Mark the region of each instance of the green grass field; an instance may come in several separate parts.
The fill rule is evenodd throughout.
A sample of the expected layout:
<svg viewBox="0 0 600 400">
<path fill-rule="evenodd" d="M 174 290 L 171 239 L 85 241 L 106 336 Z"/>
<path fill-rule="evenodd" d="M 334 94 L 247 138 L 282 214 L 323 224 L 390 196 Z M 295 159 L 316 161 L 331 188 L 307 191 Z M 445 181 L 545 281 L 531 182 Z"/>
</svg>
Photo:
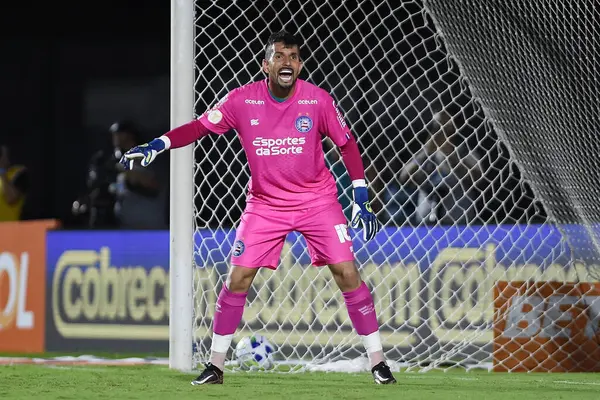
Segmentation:
<svg viewBox="0 0 600 400">
<path fill-rule="evenodd" d="M 104 399 L 138 399 L 142 400 L 159 399 L 232 399 L 243 400 L 266 399 L 292 400 L 317 399 L 321 400 L 336 399 L 482 399 L 487 400 L 600 399 L 600 374 L 507 374 L 455 371 L 447 373 L 438 372 L 418 373 L 395 373 L 399 384 L 387 386 L 377 386 L 372 382 L 370 374 L 316 373 L 283 374 L 277 373 L 232 373 L 225 375 L 225 385 L 193 386 L 189 383 L 196 375 L 178 373 L 163 366 L 128 367 L 124 366 L 81 366 L 14 365 L 0 367 L 0 399 Z"/>
</svg>

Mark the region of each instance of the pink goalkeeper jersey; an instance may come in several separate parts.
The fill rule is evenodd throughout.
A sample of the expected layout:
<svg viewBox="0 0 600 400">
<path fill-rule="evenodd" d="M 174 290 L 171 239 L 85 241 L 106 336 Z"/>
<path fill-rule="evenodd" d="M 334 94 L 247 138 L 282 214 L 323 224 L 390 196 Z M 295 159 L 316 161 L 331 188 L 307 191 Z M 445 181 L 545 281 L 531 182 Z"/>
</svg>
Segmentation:
<svg viewBox="0 0 600 400">
<path fill-rule="evenodd" d="M 343 146 L 350 138 L 350 130 L 331 96 L 327 92 L 308 82 L 297 79 L 294 95 L 281 103 L 271 98 L 266 80 L 245 85 L 233 90 L 198 119 L 211 132 L 222 134 L 232 129 L 236 129 L 246 154 L 251 175 L 247 203 L 261 203 L 276 208 L 295 210 L 336 202 L 338 194 L 334 178 L 325 163 L 322 147 L 322 135 L 329 136 L 337 146 Z"/>
</svg>

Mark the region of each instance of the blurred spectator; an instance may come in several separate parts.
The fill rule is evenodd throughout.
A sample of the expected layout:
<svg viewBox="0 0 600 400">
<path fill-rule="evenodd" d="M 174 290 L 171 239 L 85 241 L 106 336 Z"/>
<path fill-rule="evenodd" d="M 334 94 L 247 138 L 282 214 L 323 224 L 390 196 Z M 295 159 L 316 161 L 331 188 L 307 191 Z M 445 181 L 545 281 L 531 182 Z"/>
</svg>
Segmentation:
<svg viewBox="0 0 600 400">
<path fill-rule="evenodd" d="M 464 142 L 458 143 L 460 137 L 456 133 L 456 126 L 451 116 L 443 110 L 435 115 L 429 136 L 423 148 L 419 151 L 405 164 L 400 173 L 400 182 L 409 192 L 414 188 L 417 194 L 415 215 L 418 223 L 433 224 L 437 223 L 446 224 L 464 224 L 473 222 L 477 214 L 475 203 L 477 196 L 474 184 L 481 176 L 481 170 L 479 164 L 479 157 L 475 151 L 470 151 Z"/>
<path fill-rule="evenodd" d="M 372 207 L 378 215 L 378 219 L 385 225 L 399 227 L 408 224 L 412 226 L 417 224 L 415 215 L 416 205 L 416 189 L 414 185 L 403 185 L 400 181 L 399 176 L 408 154 L 412 154 L 402 133 L 394 132 L 381 138 L 373 137 L 365 139 L 377 145 L 371 146 L 368 156 L 369 162 L 365 163 L 366 175 L 375 196 L 371 202 Z"/>
<path fill-rule="evenodd" d="M 382 189 L 381 196 L 385 205 L 384 209 L 386 221 L 395 226 L 401 226 L 407 223 L 412 226 L 415 226 L 420 222 L 416 212 L 419 193 L 415 188 L 409 185 L 400 185 L 393 181 Z"/>
<path fill-rule="evenodd" d="M 109 130 L 112 141 L 112 152 L 99 151 L 94 154 L 90 163 L 87 182 L 88 192 L 73 204 L 73 213 L 77 215 L 85 215 L 88 219 L 89 226 L 94 228 L 151 229 L 165 229 L 167 225 L 167 203 L 168 180 L 163 158 L 144 168 L 137 161 L 132 171 L 125 171 L 119 161 L 123 153 L 143 141 L 138 130 L 130 121 L 120 121 L 113 124 Z"/>
<path fill-rule="evenodd" d="M 392 151 L 384 151 L 379 155 L 373 157 L 374 159 L 366 168 L 366 172 L 367 178 L 371 184 L 371 188 L 376 195 L 371 203 L 372 207 L 378 215 L 378 219 L 385 225 L 399 227 L 408 224 L 412 226 L 416 225 L 417 221 L 415 213 L 417 202 L 417 193 L 414 185 L 404 185 L 399 182 L 399 172 L 402 168 L 401 155 L 396 152 L 394 146 L 388 146 Z"/>
<path fill-rule="evenodd" d="M 21 165 L 12 164 L 10 158 L 9 150 L 7 146 L 0 146 L 0 222 L 11 221 L 17 221 L 21 219 L 23 206 L 28 191 L 29 181 L 29 177 L 27 169 Z"/>
</svg>

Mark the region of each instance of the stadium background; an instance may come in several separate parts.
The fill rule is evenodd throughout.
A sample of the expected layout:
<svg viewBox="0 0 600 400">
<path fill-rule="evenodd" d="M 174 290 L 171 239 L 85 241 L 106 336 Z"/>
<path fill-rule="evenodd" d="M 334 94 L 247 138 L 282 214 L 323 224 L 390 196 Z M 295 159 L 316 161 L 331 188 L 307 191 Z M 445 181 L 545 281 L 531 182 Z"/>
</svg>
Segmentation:
<svg viewBox="0 0 600 400">
<path fill-rule="evenodd" d="M 146 140 L 167 131 L 169 123 L 169 41 L 170 7 L 134 1 L 125 3 L 102 3 L 88 9 L 65 5 L 32 10 L 16 5 L 1 17 L 4 38 L 0 44 L 8 62 L 0 64 L 4 93 L 5 124 L 1 142 L 11 147 L 15 161 L 28 165 L 33 179 L 24 219 L 59 219 L 64 231 L 47 234 L 42 261 L 31 268 L 37 274 L 45 274 L 46 348 L 55 350 L 92 347 L 106 350 L 128 348 L 147 352 L 154 344 L 136 340 L 136 348 L 121 340 L 125 335 L 161 338 L 165 347 L 166 299 L 166 231 L 159 237 L 102 232 L 70 235 L 69 230 L 84 228 L 71 218 L 71 203 L 84 190 L 87 164 L 92 153 L 109 145 L 108 126 L 117 119 L 129 118 L 141 126 Z M 542 207 L 532 207 L 532 194 L 520 182 L 519 172 L 513 164 L 509 169 L 507 151 L 499 142 L 490 125 L 484 125 L 481 109 L 472 106 L 469 91 L 448 62 L 443 45 L 434 39 L 416 2 L 406 2 L 406 6 L 393 9 L 401 25 L 389 25 L 373 22 L 377 29 L 361 31 L 364 37 L 344 37 L 344 30 L 335 30 L 335 20 L 298 22 L 285 28 L 301 25 L 300 33 L 307 37 L 315 25 L 324 33 L 334 32 L 333 39 L 323 43 L 324 53 L 307 58 L 307 69 L 317 71 L 312 78 L 332 90 L 346 113 L 363 148 L 377 137 L 385 147 L 370 146 L 366 153 L 372 160 L 381 151 L 380 179 L 390 179 L 421 145 L 405 146 L 413 136 L 423 136 L 437 106 L 454 102 L 460 134 L 467 144 L 485 154 L 480 163 L 484 172 L 475 225 L 545 221 Z M 220 15 L 198 40 L 207 55 L 212 55 L 211 68 L 202 68 L 208 61 L 200 57 L 197 62 L 202 71 L 196 91 L 204 91 L 197 113 L 232 86 L 231 77 L 244 81 L 257 67 L 268 31 L 260 29 L 261 37 L 249 36 L 252 46 L 241 56 L 249 61 L 248 68 L 234 58 L 238 56 L 221 33 L 240 10 L 232 7 L 229 15 Z M 73 300 L 83 296 L 83 292 L 59 286 L 65 282 L 77 282 L 87 263 L 98 264 L 100 273 L 105 259 L 111 260 L 120 271 L 140 283 L 136 304 L 111 304 L 100 294 L 102 304 L 55 303 L 56 298 Z M 221 169 L 223 174 L 198 175 L 206 199 L 199 218 L 229 226 L 237 220 L 236 204 L 244 185 L 227 181 L 238 175 L 238 171 Z M 535 228 L 525 236 L 527 244 L 503 243 L 514 248 L 497 252 L 503 260 L 522 266 L 528 261 L 555 262 L 549 255 L 561 246 L 556 237 Z M 355 76 L 377 74 L 379 69 L 392 70 L 382 83 L 392 89 L 384 97 L 372 92 L 361 100 L 359 94 L 370 90 L 366 80 L 347 96 L 342 89 L 350 84 L 336 80 L 335 71 L 345 56 Z M 465 236 L 489 233 L 476 227 L 474 231 L 452 236 L 452 243 L 436 242 L 438 252 L 452 246 L 471 247 Z M 519 246 L 533 245 L 538 237 L 551 238 L 549 247 L 538 246 L 533 254 L 519 254 Z M 437 252 L 428 250 L 421 260 L 423 272 L 433 264 Z M 101 322 L 121 320 L 133 329 L 117 331 Z M 401 44 L 382 40 L 390 31 L 402 39 Z M 467 302 L 468 293 L 451 305 L 459 309 Z M 202 265 L 213 264 L 224 272 L 225 260 L 219 259 Z M 209 84 L 210 90 L 204 93 L 209 77 L 218 74 L 220 79 Z M 59 267 L 70 267 L 70 276 L 57 274 Z M 463 322 L 483 327 L 488 321 L 473 320 Z M 419 242 L 403 256 L 407 257 L 424 244 Z M 142 281 L 150 283 L 153 291 L 141 289 Z M 228 72 L 210 70 L 226 64 Z M 281 29 L 280 25 L 272 24 L 271 30 Z M 111 339 L 93 343 L 94 338 Z M 211 258 L 210 251 L 199 257 Z M 225 200 L 217 208 L 217 198 Z M 402 56 L 403 63 L 392 62 Z M 365 259 L 374 257 L 368 250 Z M 401 239 L 393 243 L 401 248 Z M 478 352 L 478 346 L 466 352 Z M 477 237 L 477 244 L 487 241 Z M 511 230 L 500 233 L 510 236 Z M 105 278 L 115 271 L 106 271 Z M 207 140 L 201 146 L 211 146 Z"/>
<path fill-rule="evenodd" d="M 11 4 L 8 11 L 0 16 L 3 36 L 0 45 L 5 62 L 0 65 L 4 118 L 0 143 L 8 144 L 15 160 L 29 167 L 32 179 L 31 193 L 25 207 L 24 219 L 59 218 L 65 228 L 79 227 L 71 214 L 71 204 L 84 191 L 88 162 L 94 152 L 109 145 L 108 127 L 117 119 L 128 118 L 140 125 L 145 140 L 159 135 L 169 129 L 169 105 L 170 9 L 168 3 L 133 1 L 125 2 L 104 2 L 87 9 L 77 5 L 38 5 L 32 10 L 23 5 Z M 402 91 L 413 83 L 411 67 L 417 75 L 426 64 L 445 58 L 444 49 L 418 47 L 411 49 L 409 45 L 432 33 L 424 28 L 418 2 L 407 2 L 407 6 L 395 9 L 396 13 L 411 13 L 397 16 L 403 23 L 399 26 L 381 26 L 366 39 L 363 63 L 356 66 L 356 77 L 378 63 L 380 68 L 412 50 L 414 57 L 405 57 L 385 82 L 400 99 L 380 98 L 373 93 L 354 107 L 351 103 L 357 94 L 352 92 L 340 104 L 342 109 L 353 109 L 348 115 L 363 147 L 372 139 L 369 135 L 381 134 L 391 142 L 383 151 L 385 165 L 379 168 L 382 177 L 389 178 L 420 146 L 415 140 L 410 148 L 404 146 L 413 136 L 422 134 L 432 111 L 420 108 L 426 98 L 418 98 L 428 81 L 451 87 L 446 95 L 454 98 L 455 106 L 464 107 L 470 95 L 459 81 L 446 81 L 453 75 L 434 67 L 408 91 Z M 457 117 L 461 135 L 486 155 L 482 160 L 482 169 L 487 175 L 481 182 L 488 182 L 478 204 L 480 222 L 508 222 L 520 220 L 542 210 L 531 206 L 531 193 L 521 193 L 518 169 L 505 167 L 508 160 L 503 149 L 494 145 L 497 140 L 493 132 L 484 130 L 480 124 L 482 113 L 467 106 Z M 201 216 L 227 225 L 236 222 L 239 213 L 227 211 L 227 200 L 216 208 L 216 199 L 229 189 L 235 197 L 243 190 L 242 185 L 228 185 L 229 176 L 213 174 L 202 188 L 215 193 L 202 211 L 215 210 L 215 216 Z M 322 65 L 313 78 L 318 82 L 348 50 L 331 40 L 323 45 L 331 54 L 315 54 L 306 67 L 315 70 L 316 61 Z M 215 66 L 234 58 L 226 44 L 215 40 L 205 50 L 205 55 L 224 50 Z M 395 30 L 394 34 L 406 38 L 400 46 L 384 42 L 378 49 L 376 42 L 385 30 Z M 263 49 L 260 43 L 266 40 L 265 31 L 244 56 L 259 62 Z M 225 89 L 214 85 L 206 91 L 200 105 L 210 104 Z M 343 86 L 330 74 L 327 83 L 338 98 L 344 97 Z M 237 61 L 232 67 L 241 81 L 251 77 Z M 228 24 L 232 16 L 223 16 L 205 35 L 218 33 L 218 23 Z M 306 36 L 319 21 L 301 25 Z M 343 30 L 336 30 L 336 41 L 343 41 Z M 388 59 L 381 59 L 378 51 L 388 50 Z M 231 72 L 223 71 L 223 81 L 230 81 Z M 209 36 L 202 36 L 198 42 L 208 44 Z M 210 179 L 221 179 L 220 190 Z M 349 38 L 344 46 L 352 45 L 356 38 Z M 370 146 L 371 151 L 379 152 L 378 146 Z M 206 83 L 200 75 L 199 87 Z M 436 41 L 422 42 L 434 46 Z M 211 76 L 212 70 L 208 69 L 205 76 Z M 369 89 L 357 86 L 356 91 Z M 320 29 L 330 29 L 325 23 Z M 377 49 L 368 54 L 367 48 Z M 430 56 L 423 62 L 426 51 Z"/>
<path fill-rule="evenodd" d="M 10 146 L 14 161 L 28 166 L 32 175 L 31 193 L 26 207 L 25 218 L 59 218 L 68 227 L 71 222 L 71 204 L 85 189 L 87 166 L 93 153 L 110 144 L 109 126 L 117 119 L 130 118 L 140 125 L 146 139 L 158 135 L 169 129 L 170 2 L 148 2 L 134 0 L 125 2 L 114 1 L 81 3 L 74 2 L 54 3 L 40 2 L 33 6 L 13 2 L 0 14 L 1 49 L 3 61 L 0 65 L 0 79 L 3 90 L 2 103 L 3 124 L 0 135 L 0 141 Z"/>
</svg>

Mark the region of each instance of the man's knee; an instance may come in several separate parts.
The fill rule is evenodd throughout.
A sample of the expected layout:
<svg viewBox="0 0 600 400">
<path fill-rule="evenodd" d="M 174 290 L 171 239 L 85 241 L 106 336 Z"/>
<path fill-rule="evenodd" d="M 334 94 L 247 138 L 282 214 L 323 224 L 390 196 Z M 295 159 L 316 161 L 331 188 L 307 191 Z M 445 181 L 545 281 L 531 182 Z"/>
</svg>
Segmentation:
<svg viewBox="0 0 600 400">
<path fill-rule="evenodd" d="M 246 293 L 250 288 L 254 278 L 258 270 L 257 268 L 251 268 L 236 266 L 232 266 L 229 272 L 226 284 L 230 292 L 235 293 Z"/>
<path fill-rule="evenodd" d="M 329 265 L 329 267 L 338 286 L 342 292 L 346 292 L 351 291 L 357 289 L 360 285 L 362 281 L 358 269 L 353 261 L 349 261 L 340 263 Z"/>
</svg>

